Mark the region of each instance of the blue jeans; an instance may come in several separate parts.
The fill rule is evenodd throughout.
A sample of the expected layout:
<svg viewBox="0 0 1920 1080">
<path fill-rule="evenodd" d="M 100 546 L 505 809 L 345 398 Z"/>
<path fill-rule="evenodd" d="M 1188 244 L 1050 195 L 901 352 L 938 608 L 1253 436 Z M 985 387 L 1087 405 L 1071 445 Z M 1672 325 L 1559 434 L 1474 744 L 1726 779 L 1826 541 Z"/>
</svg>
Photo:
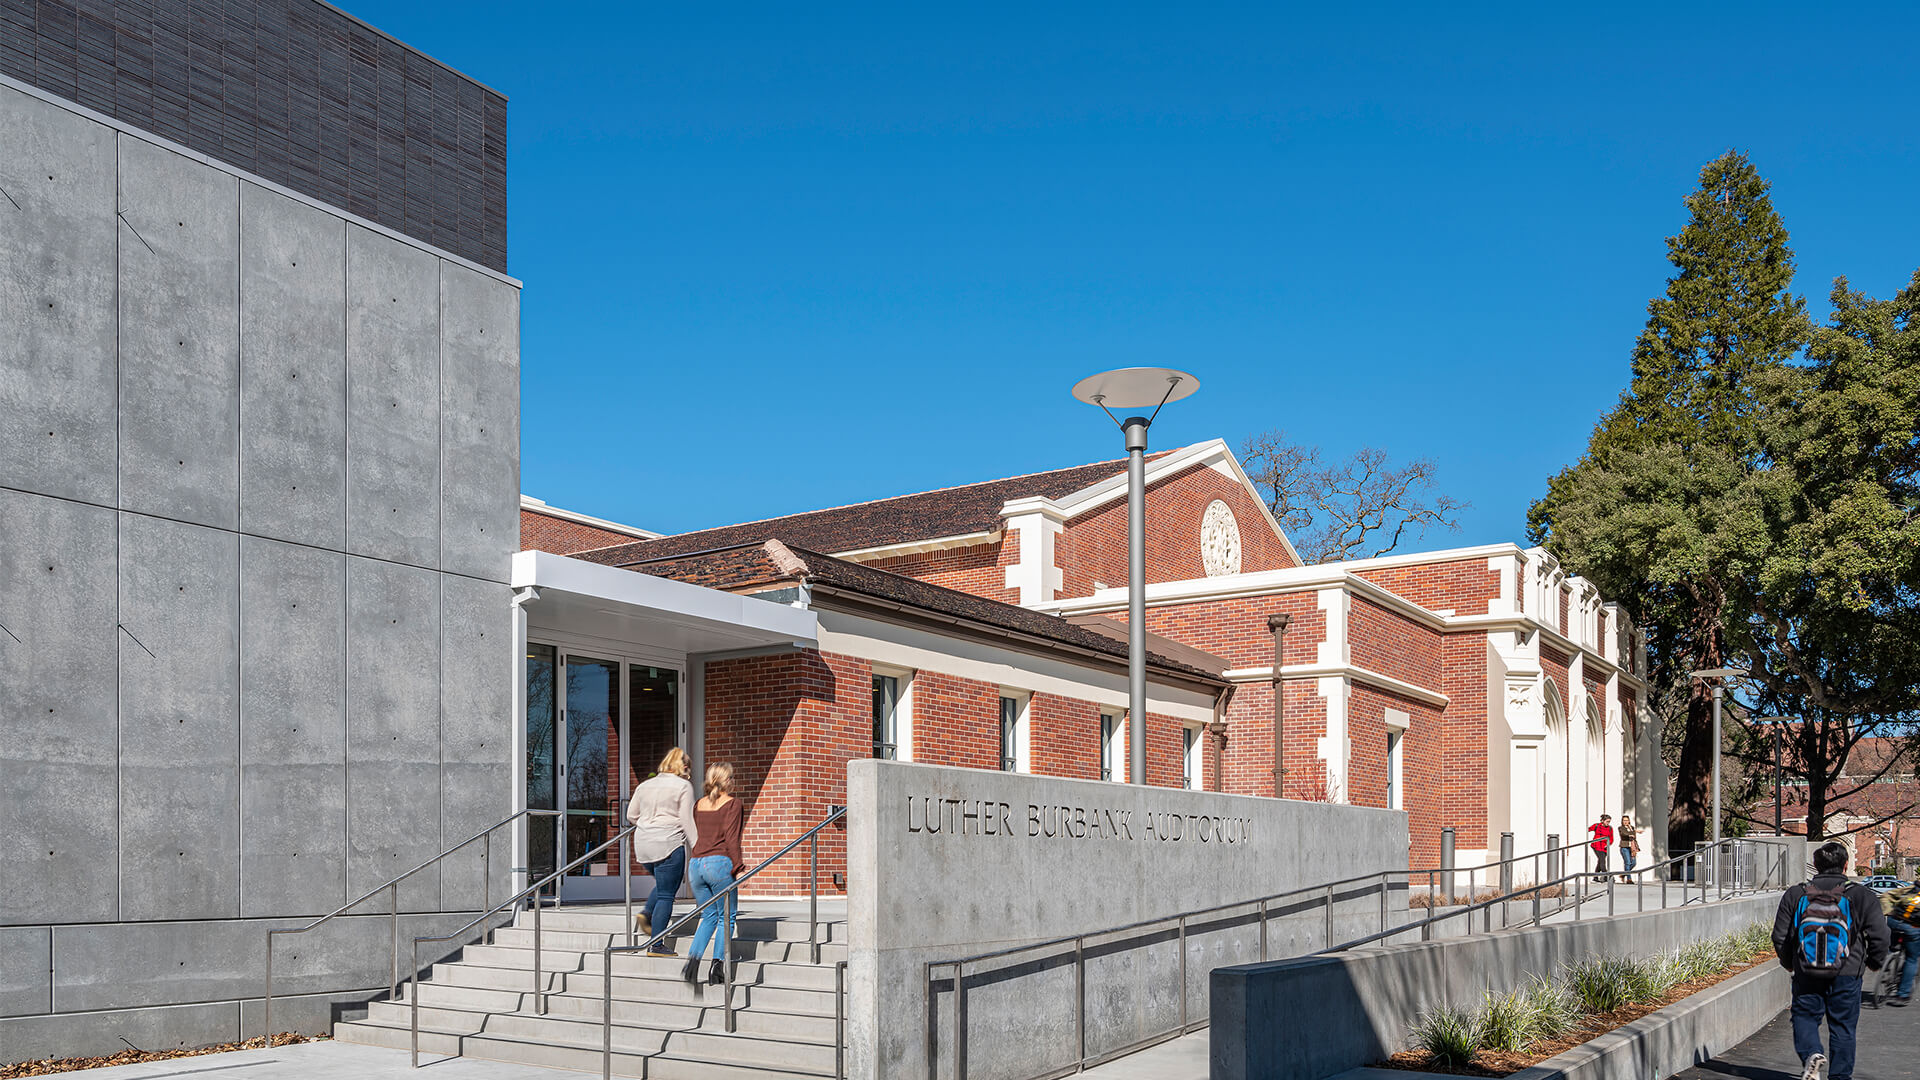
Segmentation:
<svg viewBox="0 0 1920 1080">
<path fill-rule="evenodd" d="M 1828 1028 L 1829 1080 L 1852 1080 L 1855 1055 L 1855 1032 L 1860 1010 L 1862 978 L 1858 976 L 1842 976 L 1829 981 L 1815 980 L 1796 974 L 1792 981 L 1792 1023 L 1794 1047 L 1803 1064 L 1814 1054 L 1822 1052 L 1820 1022 L 1824 1015 Z"/>
<path fill-rule="evenodd" d="M 662 944 L 672 918 L 674 899 L 680 888 L 686 871 L 686 848 L 681 846 L 659 861 L 641 864 L 641 868 L 653 877 L 653 888 L 642 907 L 649 920 L 654 937 L 649 940 L 649 945 Z"/>
<path fill-rule="evenodd" d="M 1900 979 L 1897 994 L 1899 998 L 1905 999 L 1911 996 L 1916 975 L 1916 970 L 1920 968 L 1920 926 L 1889 917 L 1888 922 L 1895 943 L 1904 940 L 1905 960 Z"/>
<path fill-rule="evenodd" d="M 1623 845 L 1620 849 L 1623 865 L 1623 872 L 1630 873 L 1634 870 L 1637 859 L 1636 855 L 1633 851 Z"/>
<path fill-rule="evenodd" d="M 733 939 L 737 917 L 737 894 L 729 894 L 727 899 L 704 910 L 688 956 L 699 959 L 711 938 L 713 959 L 720 960 L 724 946 L 721 935 L 717 934 L 724 907 L 727 921 L 725 938 Z M 733 881 L 731 858 L 724 856 L 702 856 L 691 861 L 690 876 L 694 898 L 699 903 L 705 903 Z"/>
</svg>

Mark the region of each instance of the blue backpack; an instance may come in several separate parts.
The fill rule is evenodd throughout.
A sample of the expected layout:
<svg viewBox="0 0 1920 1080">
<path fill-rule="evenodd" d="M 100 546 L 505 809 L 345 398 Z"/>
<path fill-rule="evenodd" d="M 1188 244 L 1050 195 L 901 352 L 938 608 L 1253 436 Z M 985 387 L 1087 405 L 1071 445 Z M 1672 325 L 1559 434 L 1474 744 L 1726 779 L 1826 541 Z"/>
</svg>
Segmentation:
<svg viewBox="0 0 1920 1080">
<path fill-rule="evenodd" d="M 1808 889 L 1798 903 L 1793 921 L 1794 935 L 1798 943 L 1798 972 L 1813 979 L 1832 979 L 1838 976 L 1849 954 L 1852 933 L 1851 902 L 1845 897 L 1843 884 L 1841 890 L 1832 892 Z"/>
</svg>

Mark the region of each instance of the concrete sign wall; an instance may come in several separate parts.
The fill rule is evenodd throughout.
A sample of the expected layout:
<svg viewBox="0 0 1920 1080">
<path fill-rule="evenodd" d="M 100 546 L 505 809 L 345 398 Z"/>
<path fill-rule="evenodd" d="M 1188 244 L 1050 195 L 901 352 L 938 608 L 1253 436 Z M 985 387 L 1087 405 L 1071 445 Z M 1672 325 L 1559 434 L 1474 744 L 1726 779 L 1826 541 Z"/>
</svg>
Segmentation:
<svg viewBox="0 0 1920 1080">
<path fill-rule="evenodd" d="M 954 1049 L 952 969 L 942 969 L 929 991 L 925 964 L 1284 892 L 1293 887 L 1407 865 L 1406 817 L 1394 811 L 862 759 L 849 763 L 850 1076 L 895 1078 L 951 1075 Z M 1079 988 L 1084 966 L 1088 1050 L 1121 1047 L 1206 1013 L 1206 973 L 1216 966 L 1258 959 L 1260 928 L 1256 910 L 1231 915 L 1155 927 L 1087 940 L 1077 962 L 1073 944 L 977 965 L 966 972 L 963 992 L 968 1076 L 977 1080 L 1038 1074 L 1078 1058 Z M 1267 931 L 1272 955 L 1291 955 L 1326 941 L 1328 899 L 1318 893 L 1272 907 Z M 1342 940 L 1378 927 L 1380 892 L 1359 888 L 1333 897 L 1333 937 Z M 1180 976 L 1183 951 L 1187 974 L 1184 994 Z"/>
<path fill-rule="evenodd" d="M 508 564 L 517 539 L 519 286 L 200 156 L 0 78 L 0 406 L 0 867 L 0 1060 L 118 1050 L 121 1034 L 145 1047 L 206 1043 L 256 1033 L 265 928 L 327 912 L 509 813 L 512 680 Z M 279 1026 L 325 1030 L 330 994 L 386 984 L 386 922 L 357 920 L 276 957 L 295 997 L 275 1011 Z M 410 880 L 399 902 L 416 934 L 481 900 L 479 855 Z M 503 885 L 510 860 L 502 843 L 492 866 Z"/>
</svg>

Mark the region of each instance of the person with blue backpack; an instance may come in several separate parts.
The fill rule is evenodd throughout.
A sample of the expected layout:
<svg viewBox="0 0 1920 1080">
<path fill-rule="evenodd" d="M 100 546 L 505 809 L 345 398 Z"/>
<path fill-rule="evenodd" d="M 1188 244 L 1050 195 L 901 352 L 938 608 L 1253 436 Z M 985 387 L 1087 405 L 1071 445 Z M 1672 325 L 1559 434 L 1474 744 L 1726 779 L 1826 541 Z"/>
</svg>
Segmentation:
<svg viewBox="0 0 1920 1080">
<path fill-rule="evenodd" d="M 1863 885 L 1849 882 L 1844 871 L 1849 856 L 1845 845 L 1830 841 L 1813 852 L 1814 877 L 1785 891 L 1777 910 L 1772 940 L 1781 964 L 1792 973 L 1792 1024 L 1795 1050 L 1803 1065 L 1802 1080 L 1852 1080 L 1855 1055 L 1855 1030 L 1859 1015 L 1864 970 L 1880 970 L 1890 951 L 1889 929 L 1877 894 Z M 1828 1053 L 1823 1053 L 1820 1025 L 1823 1016 L 1828 1026 Z"/>
</svg>

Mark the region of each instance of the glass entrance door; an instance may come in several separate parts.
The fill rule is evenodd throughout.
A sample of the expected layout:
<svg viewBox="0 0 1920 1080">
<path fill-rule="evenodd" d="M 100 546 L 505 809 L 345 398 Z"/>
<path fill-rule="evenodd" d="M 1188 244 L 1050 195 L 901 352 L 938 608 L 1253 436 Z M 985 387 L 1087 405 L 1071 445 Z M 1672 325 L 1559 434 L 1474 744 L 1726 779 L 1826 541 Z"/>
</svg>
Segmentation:
<svg viewBox="0 0 1920 1080">
<path fill-rule="evenodd" d="M 558 819 L 534 818 L 528 825 L 529 870 L 536 881 L 609 840 L 624 827 L 624 808 L 634 786 L 653 774 L 664 753 L 682 739 L 677 669 L 568 653 L 563 647 L 530 643 L 527 654 L 526 779 L 528 808 L 560 810 Z M 562 894 L 575 900 L 620 895 L 620 851 L 616 846 L 569 872 Z"/>
<path fill-rule="evenodd" d="M 619 831 L 621 784 L 616 764 L 622 717 L 619 662 L 568 656 L 566 661 L 565 733 L 567 750 L 565 767 L 566 813 L 564 821 L 565 862 L 571 863 Z M 603 876 L 619 873 L 619 852 L 611 850 L 571 871 L 576 876 Z"/>
</svg>

